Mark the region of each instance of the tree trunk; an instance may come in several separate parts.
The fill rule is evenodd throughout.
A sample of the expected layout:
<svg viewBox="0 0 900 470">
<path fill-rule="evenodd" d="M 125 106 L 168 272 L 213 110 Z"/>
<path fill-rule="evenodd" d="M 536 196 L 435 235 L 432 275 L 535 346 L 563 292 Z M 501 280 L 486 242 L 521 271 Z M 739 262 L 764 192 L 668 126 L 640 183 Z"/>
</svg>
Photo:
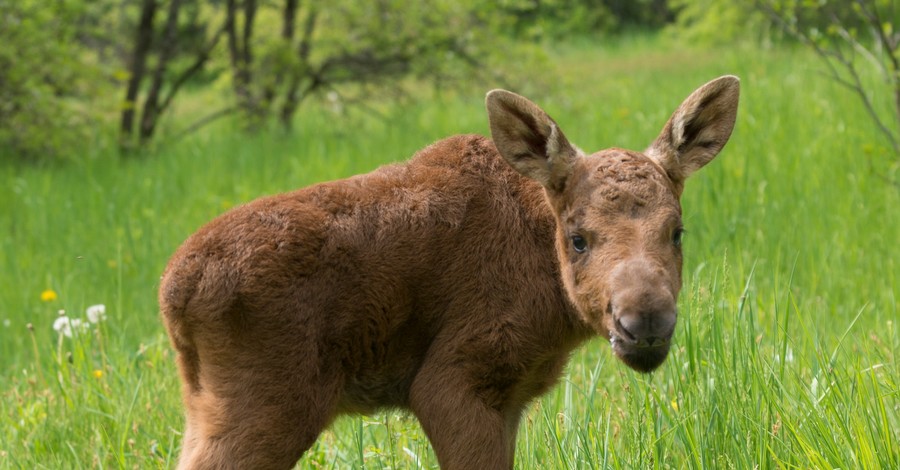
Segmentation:
<svg viewBox="0 0 900 470">
<path fill-rule="evenodd" d="M 244 20 L 240 38 L 238 35 L 236 22 L 238 7 L 236 0 L 228 0 L 226 4 L 226 21 L 225 28 L 228 40 L 229 55 L 232 68 L 233 80 L 233 88 L 237 97 L 238 105 L 251 120 L 251 127 L 257 123 L 259 116 L 259 104 L 252 89 L 252 72 L 253 56 L 251 42 L 257 5 L 255 0 L 243 0 L 243 11 Z"/>
<path fill-rule="evenodd" d="M 135 45 L 129 68 L 129 77 L 122 111 L 120 131 L 120 147 L 130 147 L 134 126 L 134 119 L 140 85 L 146 70 L 146 61 L 152 44 L 153 34 L 153 25 L 157 7 L 157 0 L 143 0 L 140 17 L 135 36 Z"/>
<path fill-rule="evenodd" d="M 291 129 L 294 114 L 303 98 L 318 87 L 320 83 L 309 62 L 309 57 L 311 50 L 311 43 L 317 19 L 318 11 L 311 6 L 304 27 L 303 35 L 298 47 L 298 55 L 300 62 L 300 67 L 292 72 L 291 79 L 285 92 L 285 97 L 279 117 L 282 126 L 287 130 Z M 311 81 L 302 94 L 298 91 L 305 74 Z"/>
<path fill-rule="evenodd" d="M 151 86 L 145 101 L 140 128 L 140 142 L 145 143 L 153 134 L 161 112 L 160 101 L 160 96 L 169 62 L 177 44 L 177 26 L 179 13 L 181 5 L 181 0 L 171 0 L 164 32 L 157 59 L 157 63 L 152 79 Z"/>
<path fill-rule="evenodd" d="M 282 40 L 286 45 L 290 46 L 293 42 L 295 30 L 296 14 L 298 7 L 298 0 L 286 0 L 282 20 L 282 31 L 281 36 Z M 275 98 L 277 89 L 282 83 L 284 79 L 284 66 L 279 66 L 273 79 L 266 87 L 263 94 L 263 100 L 264 106 L 268 109 Z"/>
</svg>

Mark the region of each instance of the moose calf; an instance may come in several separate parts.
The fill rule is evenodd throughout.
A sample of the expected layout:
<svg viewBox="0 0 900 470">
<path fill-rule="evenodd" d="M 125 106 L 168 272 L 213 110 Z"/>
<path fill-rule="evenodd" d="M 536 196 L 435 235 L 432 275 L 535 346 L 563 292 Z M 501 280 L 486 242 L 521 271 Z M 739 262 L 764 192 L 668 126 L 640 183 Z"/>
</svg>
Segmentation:
<svg viewBox="0 0 900 470">
<path fill-rule="evenodd" d="M 290 469 L 336 416 L 393 407 L 409 409 L 418 417 L 443 469 L 512 469 L 517 428 L 525 406 L 557 381 L 572 350 L 595 334 L 609 338 L 614 353 L 629 367 L 649 373 L 667 356 L 677 317 L 676 300 L 682 283 L 682 228 L 680 197 L 685 179 L 715 157 L 733 132 L 739 95 L 739 79 L 726 75 L 702 86 L 683 102 L 645 153 L 614 148 L 587 155 L 569 142 L 555 122 L 534 103 L 504 89 L 488 92 L 486 104 L 493 140 L 473 135 L 449 137 L 424 149 L 406 163 L 386 166 L 368 174 L 259 199 L 230 211 L 201 228 L 178 249 L 163 274 L 159 296 L 163 319 L 178 357 L 187 417 L 180 468 Z"/>
</svg>

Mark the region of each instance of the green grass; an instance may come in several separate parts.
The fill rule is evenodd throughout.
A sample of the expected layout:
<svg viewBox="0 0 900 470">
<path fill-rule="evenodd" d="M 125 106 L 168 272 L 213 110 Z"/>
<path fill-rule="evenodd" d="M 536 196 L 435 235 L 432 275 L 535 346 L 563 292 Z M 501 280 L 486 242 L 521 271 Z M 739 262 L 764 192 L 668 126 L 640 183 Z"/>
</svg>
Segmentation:
<svg viewBox="0 0 900 470">
<path fill-rule="evenodd" d="M 618 146 L 640 149 L 649 144 L 681 99 L 706 80 L 728 72 L 742 77 L 742 100 L 735 134 L 721 156 L 689 182 L 683 200 L 687 230 L 685 280 L 675 347 L 663 368 L 651 375 L 635 374 L 615 359 L 598 339 L 577 350 L 561 383 L 528 410 L 518 436 L 518 468 L 900 468 L 900 297 L 900 193 L 879 178 L 893 170 L 885 146 L 854 97 L 821 77 L 816 59 L 802 52 L 741 47 L 712 50 L 680 49 L 656 39 L 640 38 L 605 44 L 587 41 L 558 47 L 551 54 L 555 86 L 533 95 L 557 120 L 572 141 L 587 150 Z M 99 151 L 66 165 L 39 167 L 3 163 L 0 175 L 0 468 L 150 468 L 171 466 L 176 459 L 183 420 L 173 356 L 158 316 L 155 292 L 166 259 L 192 231 L 227 208 L 256 197 L 370 170 L 385 162 L 402 160 L 434 140 L 456 133 L 488 133 L 481 92 L 433 95 L 425 91 L 405 105 L 379 105 L 387 120 L 356 113 L 342 119 L 315 105 L 305 108 L 296 134 L 242 135 L 227 122 L 143 158 L 121 159 Z M 437 462 L 415 418 L 401 412 L 340 419 L 302 460 L 303 468 L 434 468 Z M 105 303 L 109 319 L 72 338 L 62 338 L 51 328 L 60 310 L 83 319 L 86 306 Z M 59 297 L 43 302 L 40 294 L 51 288 Z M 520 88 L 529 89 L 529 77 L 522 77 Z"/>
</svg>

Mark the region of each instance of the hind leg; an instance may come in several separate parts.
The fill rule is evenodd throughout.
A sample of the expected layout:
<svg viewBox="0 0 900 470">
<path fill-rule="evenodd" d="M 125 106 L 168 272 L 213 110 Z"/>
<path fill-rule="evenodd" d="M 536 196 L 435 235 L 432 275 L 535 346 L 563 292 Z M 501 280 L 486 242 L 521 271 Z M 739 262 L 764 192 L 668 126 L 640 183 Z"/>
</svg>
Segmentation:
<svg viewBox="0 0 900 470">
<path fill-rule="evenodd" d="M 286 339 L 270 332 L 245 328 L 241 334 L 224 334 L 216 331 L 195 336 L 194 349 L 182 347 L 179 362 L 183 383 L 183 397 L 187 410 L 187 423 L 179 469 L 290 469 L 316 440 L 321 431 L 332 422 L 341 392 L 341 374 L 339 365 L 326 360 L 311 340 L 295 334 Z M 293 331 L 283 327 L 280 331 Z"/>
<path fill-rule="evenodd" d="M 303 454 L 315 441 L 320 430 L 297 423 L 297 429 L 285 431 L 283 419 L 272 422 L 238 420 L 227 416 L 216 431 L 210 432 L 206 423 L 196 423 L 195 418 L 190 418 L 184 441 L 184 446 L 178 468 L 184 469 L 289 469 L 293 467 Z"/>
<path fill-rule="evenodd" d="M 239 383 L 237 387 L 211 387 L 189 395 L 187 399 L 188 411 L 187 423 L 179 469 L 291 469 L 307 449 L 313 445 L 321 431 L 330 423 L 334 413 L 334 399 L 316 399 L 325 396 L 336 397 L 336 393 L 326 393 L 322 390 L 312 391 L 308 383 L 305 390 L 290 390 L 287 386 L 248 380 Z"/>
</svg>

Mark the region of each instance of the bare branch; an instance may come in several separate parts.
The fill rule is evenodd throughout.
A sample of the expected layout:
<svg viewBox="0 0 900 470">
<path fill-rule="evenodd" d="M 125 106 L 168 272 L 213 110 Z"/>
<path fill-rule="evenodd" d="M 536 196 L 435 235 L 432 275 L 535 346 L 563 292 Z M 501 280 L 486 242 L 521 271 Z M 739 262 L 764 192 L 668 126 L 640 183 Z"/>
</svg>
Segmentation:
<svg viewBox="0 0 900 470">
<path fill-rule="evenodd" d="M 877 5 L 872 5 L 871 11 L 863 0 L 857 0 L 860 9 L 865 18 L 875 32 L 876 37 L 884 49 L 889 61 L 891 65 L 891 69 L 896 73 L 900 68 L 900 58 L 895 54 L 897 50 L 897 42 L 890 39 L 886 34 L 883 27 L 884 23 L 877 9 Z"/>
<path fill-rule="evenodd" d="M 876 52 L 871 51 L 851 34 L 841 23 L 840 19 L 832 12 L 830 16 L 833 26 L 841 38 L 855 51 L 859 53 L 864 57 L 877 69 L 883 74 L 886 75 L 889 73 L 886 65 L 879 60 Z"/>
<path fill-rule="evenodd" d="M 893 110 L 895 123 L 900 129 L 900 57 L 898 57 L 898 45 L 900 45 L 900 34 L 895 33 L 893 37 L 889 37 L 883 28 L 884 23 L 875 3 L 870 10 L 862 0 L 857 0 L 863 15 L 864 15 L 872 26 L 881 45 L 884 49 L 883 53 L 887 55 L 888 60 L 891 66 L 890 73 L 885 72 L 885 78 L 892 90 L 894 102 Z M 900 154 L 900 148 L 895 141 L 894 150 Z"/>
<path fill-rule="evenodd" d="M 874 103 L 869 95 L 856 67 L 853 57 L 847 57 L 839 46 L 827 49 L 801 28 L 788 22 L 769 4 L 761 0 L 755 0 L 756 8 L 761 11 L 786 32 L 811 48 L 828 68 L 830 77 L 839 84 L 846 87 L 858 96 L 862 102 L 867 113 L 875 123 L 880 133 L 884 135 L 893 148 L 895 154 L 900 154 L 900 142 L 894 131 L 890 128 L 876 109 Z M 831 20 L 842 39 L 850 45 L 852 51 L 862 52 L 858 48 L 862 47 L 843 26 L 838 18 L 832 13 Z M 900 124 L 900 87 L 895 79 L 891 81 L 895 101 L 894 112 Z M 871 11 L 864 9 L 864 15 L 869 15 L 866 20 L 871 22 L 872 18 L 879 19 Z M 892 64 L 896 62 L 896 56 L 891 52 Z M 881 23 L 876 23 L 878 30 L 882 31 Z M 863 0 L 857 0 L 857 3 L 864 3 Z"/>
<path fill-rule="evenodd" d="M 180 75 L 174 80 L 160 106 L 160 112 L 167 109 L 178 90 L 192 77 L 201 70 L 209 59 L 213 50 L 218 44 L 226 28 L 223 24 L 216 32 L 208 44 L 199 52 L 195 61 Z"/>
<path fill-rule="evenodd" d="M 881 117 L 874 107 L 871 99 L 865 89 L 861 79 L 855 67 L 851 64 L 844 64 L 848 72 L 852 77 L 854 85 L 853 89 L 861 99 L 867 111 L 881 131 L 887 138 L 896 152 L 900 152 L 900 146 L 894 134 L 883 121 Z"/>
<path fill-rule="evenodd" d="M 179 140 L 209 124 L 219 119 L 235 112 L 239 109 L 234 106 L 229 106 L 218 110 L 196 121 L 186 128 L 171 137 L 169 141 L 174 141 Z"/>
</svg>

